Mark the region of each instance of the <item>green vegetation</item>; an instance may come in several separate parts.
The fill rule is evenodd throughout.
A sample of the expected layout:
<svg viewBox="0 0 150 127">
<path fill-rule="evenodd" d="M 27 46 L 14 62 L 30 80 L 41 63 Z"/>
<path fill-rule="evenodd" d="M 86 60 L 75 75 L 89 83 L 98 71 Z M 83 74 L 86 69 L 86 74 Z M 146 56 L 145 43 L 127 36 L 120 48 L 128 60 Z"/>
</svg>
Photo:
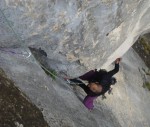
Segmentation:
<svg viewBox="0 0 150 127">
<path fill-rule="evenodd" d="M 145 74 L 150 76 L 150 69 L 146 71 L 143 67 L 142 69 L 145 73 Z"/>
<path fill-rule="evenodd" d="M 42 67 L 42 68 L 48 76 L 49 76 L 54 80 L 56 80 L 57 72 L 53 69 L 49 69 L 49 70 L 44 67 Z"/>
<path fill-rule="evenodd" d="M 150 92 L 150 82 L 147 81 L 146 80 L 144 84 L 143 82 L 143 88 L 147 88 Z M 143 68 L 142 69 L 146 75 L 150 75 L 150 69 L 146 70 Z"/>
<path fill-rule="evenodd" d="M 52 69 L 47 65 L 46 60 L 47 59 L 43 59 L 43 56 L 45 56 L 46 58 L 47 54 L 44 50 L 40 48 L 38 49 L 29 47 L 30 50 L 40 65 L 41 67 L 48 76 L 49 76 L 54 80 L 56 80 L 57 72 L 53 69 Z"/>
<path fill-rule="evenodd" d="M 145 53 L 148 55 L 150 55 L 150 46 L 144 38 L 140 38 L 140 40 L 139 41 L 144 48 Z"/>
<path fill-rule="evenodd" d="M 150 92 L 150 82 L 146 82 L 143 84 L 143 88 L 147 88 Z"/>
</svg>

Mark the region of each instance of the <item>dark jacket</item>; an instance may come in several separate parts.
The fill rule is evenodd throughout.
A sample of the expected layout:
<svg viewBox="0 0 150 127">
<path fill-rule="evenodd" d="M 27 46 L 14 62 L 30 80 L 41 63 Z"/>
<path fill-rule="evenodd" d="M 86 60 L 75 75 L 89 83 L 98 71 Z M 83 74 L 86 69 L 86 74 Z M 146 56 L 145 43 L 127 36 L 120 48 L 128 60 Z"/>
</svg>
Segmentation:
<svg viewBox="0 0 150 127">
<path fill-rule="evenodd" d="M 99 75 L 98 74 L 98 73 L 93 76 L 94 82 L 99 82 L 100 85 L 102 85 L 102 92 L 98 93 L 91 92 L 90 96 L 99 96 L 105 94 L 110 88 L 111 83 L 110 83 L 112 76 L 116 74 L 119 70 L 119 64 L 115 64 L 115 68 L 112 70 L 103 74 Z"/>
</svg>

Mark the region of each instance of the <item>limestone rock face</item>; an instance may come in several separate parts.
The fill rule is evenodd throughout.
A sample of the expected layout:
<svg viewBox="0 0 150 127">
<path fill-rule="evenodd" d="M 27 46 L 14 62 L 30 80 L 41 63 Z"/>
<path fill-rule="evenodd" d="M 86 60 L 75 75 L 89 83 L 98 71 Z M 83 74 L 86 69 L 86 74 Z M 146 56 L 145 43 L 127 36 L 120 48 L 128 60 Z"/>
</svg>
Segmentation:
<svg viewBox="0 0 150 127">
<path fill-rule="evenodd" d="M 50 127 L 130 127 L 150 127 L 150 100 L 149 102 L 150 93 L 142 87 L 145 79 L 150 79 L 150 77 L 145 77 L 145 72 L 142 71 L 142 68 L 147 69 L 144 63 L 132 49 L 123 57 L 124 59 L 122 62 L 120 72 L 116 75 L 118 82 L 114 88 L 114 94 L 107 97 L 107 100 L 102 101 L 101 98 L 96 99 L 95 109 L 91 112 L 86 109 L 82 103 L 82 101 L 85 96 L 84 92 L 78 87 L 75 90 L 64 82 L 59 80 L 54 81 L 46 75 L 27 47 L 30 47 L 38 49 L 41 47 L 44 52 L 48 56 L 44 60 L 47 66 L 51 67 L 61 74 L 61 72 L 73 77 L 78 76 L 91 69 L 100 68 L 105 68 L 113 62 L 118 57 L 123 56 L 137 39 L 141 35 L 149 32 L 150 26 L 150 0 L 136 0 L 132 1 L 126 0 L 0 0 L 0 66 L 15 83 L 20 90 L 27 95 L 30 99 L 42 112 Z"/>
<path fill-rule="evenodd" d="M 19 46 L 29 46 L 40 47 L 44 48 L 47 52 L 49 57 L 53 59 L 58 59 L 61 61 L 79 62 L 86 67 L 91 68 L 105 67 L 109 65 L 116 57 L 121 56 L 127 51 L 136 40 L 138 36 L 148 31 L 150 27 L 150 21 L 149 23 L 150 13 L 150 1 L 148 0 L 143 1 L 137 0 L 132 1 L 126 0 L 127 1 L 119 0 L 63 0 L 29 0 L 25 1 L 19 0 L 1 0 L 0 3 L 1 12 L 0 15 L 1 20 L 0 25 L 1 26 L 0 33 L 0 42 L 2 47 Z M 8 26 L 5 18 L 3 17 L 2 12 L 4 13 L 9 22 L 12 27 L 21 38 L 19 40 L 15 38 L 13 32 Z"/>
<path fill-rule="evenodd" d="M 100 115 L 93 116 L 84 106 L 82 102 L 83 96 L 86 96 L 82 94 L 80 94 L 81 98 L 81 101 L 77 96 L 73 88 L 69 86 L 66 82 L 58 80 L 54 81 L 52 81 L 52 79 L 46 75 L 32 55 L 30 55 L 30 57 L 23 56 L 18 54 L 16 55 L 9 53 L 4 52 L 0 52 L 0 67 L 4 69 L 4 70 L 11 79 L 15 82 L 17 87 L 24 93 L 28 96 L 31 101 L 41 110 L 45 119 L 48 123 L 50 127 L 82 127 L 80 126 L 87 127 L 99 127 L 99 125 L 106 126 L 104 125 L 115 127 L 120 127 L 120 125 L 118 121 L 115 117 L 110 109 L 106 109 L 105 112 L 101 111 L 95 111 Z M 26 51 L 30 52 L 29 50 L 21 49 L 12 50 L 17 53 L 21 51 L 27 52 Z M 2 124 L 1 122 L 0 120 L 0 124 Z M 31 126 L 28 127 L 32 127 L 32 124 Z"/>
<path fill-rule="evenodd" d="M 24 49 L 18 48 L 14 50 L 9 48 L 9 52 L 5 50 L 0 50 L 0 67 L 5 71 L 9 78 L 13 80 L 18 88 L 39 108 L 43 114 L 45 119 L 48 123 L 50 127 L 82 127 L 126 127 L 150 127 L 150 109 L 149 111 L 150 103 L 149 99 L 150 97 L 150 92 L 142 87 L 144 82 L 145 78 L 149 78 L 143 70 L 143 68 L 147 70 L 147 68 L 143 62 L 135 52 L 131 48 L 129 51 L 123 58 L 123 60 L 120 65 L 120 72 L 115 76 L 118 82 L 113 88 L 113 94 L 110 95 L 106 94 L 107 100 L 102 100 L 100 96 L 94 103 L 95 107 L 93 111 L 88 111 L 84 106 L 82 102 L 86 94 L 77 86 L 72 87 L 63 80 L 58 79 L 54 80 L 47 76 L 41 68 L 38 63 L 32 55 L 26 55 L 25 52 L 31 53 L 28 49 Z M 75 73 L 80 70 L 74 70 L 74 74 Z M 112 69 L 111 66 L 108 70 Z"/>
</svg>

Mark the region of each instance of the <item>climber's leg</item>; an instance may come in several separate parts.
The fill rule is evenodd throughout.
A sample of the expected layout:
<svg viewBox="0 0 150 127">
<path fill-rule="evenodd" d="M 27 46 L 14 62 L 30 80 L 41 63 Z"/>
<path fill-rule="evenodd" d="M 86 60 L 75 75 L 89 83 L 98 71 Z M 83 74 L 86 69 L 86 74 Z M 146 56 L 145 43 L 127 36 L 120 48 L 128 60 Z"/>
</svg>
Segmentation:
<svg viewBox="0 0 150 127">
<path fill-rule="evenodd" d="M 95 72 L 96 71 L 92 70 L 79 77 L 80 79 L 90 81 L 91 79 L 95 73 Z"/>
<path fill-rule="evenodd" d="M 77 79 L 68 79 L 75 84 L 76 84 L 82 88 L 85 92 L 86 93 L 88 94 L 90 90 L 88 86 L 86 85 L 81 81 Z"/>
</svg>

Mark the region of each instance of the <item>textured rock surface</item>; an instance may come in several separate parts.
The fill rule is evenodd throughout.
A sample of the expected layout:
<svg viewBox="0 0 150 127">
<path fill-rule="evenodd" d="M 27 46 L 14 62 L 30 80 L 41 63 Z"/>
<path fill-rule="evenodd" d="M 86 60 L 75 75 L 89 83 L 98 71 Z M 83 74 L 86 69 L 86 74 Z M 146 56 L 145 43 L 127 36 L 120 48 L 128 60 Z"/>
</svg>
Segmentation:
<svg viewBox="0 0 150 127">
<path fill-rule="evenodd" d="M 91 112 L 86 109 L 81 102 L 85 95 L 83 91 L 80 88 L 76 87 L 73 89 L 62 81 L 58 80 L 54 81 L 46 75 L 39 65 L 35 60 L 33 56 L 27 57 L 18 53 L 21 51 L 27 52 L 26 51 L 30 52 L 29 50 L 21 49 L 16 49 L 14 52 L 19 54 L 15 54 L 8 52 L 0 51 L 0 66 L 4 69 L 8 76 L 12 78 L 15 82 L 18 87 L 30 98 L 33 103 L 37 105 L 42 112 L 45 118 L 51 127 L 67 127 L 65 126 L 74 127 L 100 127 L 121 127 L 119 126 L 125 127 L 129 126 L 134 127 L 149 127 L 150 115 L 150 111 L 149 109 L 150 103 L 149 99 L 150 95 L 149 91 L 143 88 L 142 85 L 145 79 L 143 79 L 144 74 L 141 70 L 143 68 L 147 69 L 145 65 L 136 53 L 132 49 L 125 55 L 121 65 L 121 70 L 116 76 L 118 80 L 117 85 L 113 89 L 113 95 L 107 95 L 107 100 L 102 101 L 100 96 L 95 103 L 95 109 Z"/>
<path fill-rule="evenodd" d="M 25 1 L 19 0 L 0 0 L 0 7 L 1 9 L 8 19 L 10 24 L 21 38 L 24 42 L 20 42 L 14 38 L 12 31 L 8 27 L 6 22 L 1 13 L 0 12 L 1 22 L 0 24 L 2 29 L 0 30 L 1 46 L 5 47 L 14 46 L 19 46 L 23 43 L 25 45 L 38 47 L 40 46 L 48 52 L 48 56 L 53 59 L 58 59 L 61 61 L 63 61 L 78 62 L 89 68 L 95 68 L 103 66 L 104 67 L 110 64 L 117 57 L 123 55 L 136 40 L 138 36 L 148 31 L 150 27 L 149 16 L 150 18 L 150 1 L 148 0 L 143 1 L 137 0 L 132 1 L 114 0 L 84 0 L 86 1 L 78 0 L 45 0 L 47 1 L 39 0 L 29 0 Z"/>
<path fill-rule="evenodd" d="M 133 45 L 134 50 L 139 54 L 139 55 L 148 67 L 150 68 L 150 33 L 146 34 L 142 36 L 141 35 L 137 41 L 138 42 Z"/>
<path fill-rule="evenodd" d="M 9 77 L 14 80 L 17 85 L 41 110 L 50 126 L 55 127 L 77 126 L 78 127 L 99 127 L 120 127 L 118 126 L 126 127 L 128 126 L 133 127 L 150 127 L 150 100 L 149 102 L 150 94 L 147 90 L 143 89 L 142 85 L 145 79 L 150 79 L 140 70 L 147 67 L 145 65 L 136 53 L 131 50 L 125 55 L 122 64 L 120 73 L 117 75 L 118 83 L 116 87 L 114 87 L 114 95 L 108 96 L 107 100 L 103 101 L 99 98 L 97 99 L 96 108 L 91 112 L 87 111 L 81 102 L 85 94 L 78 88 L 75 91 L 70 87 L 60 81 L 54 82 L 44 72 L 26 47 L 29 46 L 37 48 L 41 47 L 47 52 L 48 58 L 46 61 L 49 66 L 53 66 L 57 71 L 66 73 L 74 77 L 90 69 L 105 67 L 107 66 L 118 57 L 123 55 L 132 45 L 140 35 L 148 32 L 150 28 L 150 24 L 149 20 L 150 16 L 150 1 L 148 0 L 143 1 L 137 0 L 132 1 L 114 0 L 61 0 L 8 0 L 0 0 L 0 47 L 8 47 L 10 48 L 0 48 L 0 67 L 4 69 Z M 17 38 L 9 26 L 10 26 L 15 30 L 17 35 L 22 38 Z M 23 47 L 14 49 L 9 47 Z"/>
<path fill-rule="evenodd" d="M 41 68 L 36 62 L 33 56 L 31 56 L 27 58 L 22 55 L 14 54 L 4 52 L 0 52 L 1 53 L 0 58 L 1 60 L 0 65 L 6 72 L 16 83 L 17 85 L 33 102 L 35 104 L 40 108 L 45 118 L 51 127 L 67 127 L 65 126 L 72 127 L 79 127 L 83 126 L 94 127 L 98 127 L 100 123 L 103 126 L 111 126 L 113 127 L 120 126 L 120 124 L 112 113 L 112 111 L 108 109 L 103 109 L 97 112 L 100 115 L 95 115 L 86 109 L 82 103 L 76 96 L 74 93 L 73 89 L 68 86 L 68 85 L 61 81 L 61 82 L 57 81 L 57 82 L 52 81 L 52 79 L 48 77 L 47 76 Z M 27 51 L 23 49 L 16 49 L 15 52 L 17 53 L 20 51 Z M 105 118 L 110 118 L 108 119 Z"/>
<path fill-rule="evenodd" d="M 7 77 L 1 68 L 0 69 L 0 113 L 0 126 L 3 127 L 35 127 L 33 126 L 40 127 L 48 127 L 48 125 L 43 118 L 43 116 L 40 110 L 30 101 L 29 102 L 29 98 L 19 90 L 10 79 L 7 78 Z"/>
</svg>

